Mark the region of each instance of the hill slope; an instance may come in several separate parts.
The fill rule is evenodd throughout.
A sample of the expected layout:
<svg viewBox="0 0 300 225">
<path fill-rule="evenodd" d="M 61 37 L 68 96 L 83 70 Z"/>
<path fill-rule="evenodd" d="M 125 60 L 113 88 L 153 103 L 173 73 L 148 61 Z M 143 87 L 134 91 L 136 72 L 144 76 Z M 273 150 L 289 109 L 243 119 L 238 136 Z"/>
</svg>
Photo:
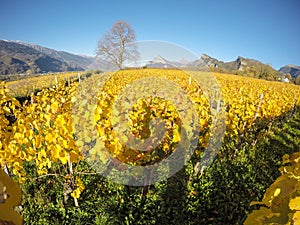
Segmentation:
<svg viewBox="0 0 300 225">
<path fill-rule="evenodd" d="M 98 57 L 82 56 L 52 49 L 38 45 L 26 43 L 18 41 L 12 41 L 0 40 L 0 75 L 21 74 L 25 73 L 30 74 L 53 72 L 92 70 L 99 69 L 103 71 L 118 69 L 110 63 Z M 290 80 L 297 78 L 300 74 L 300 66 L 288 65 L 283 67 L 278 71 L 273 68 L 269 65 L 263 63 L 257 60 L 245 58 L 239 56 L 236 60 L 229 62 L 224 62 L 210 56 L 203 54 L 200 59 L 192 62 L 187 62 L 186 60 L 178 61 L 171 61 L 161 56 L 158 56 L 146 63 L 145 66 L 149 68 L 188 68 L 200 70 L 211 70 L 223 73 L 231 73 L 246 76 L 271 80 L 282 80 L 285 78 L 285 74 L 290 74 L 292 78 Z"/>
<path fill-rule="evenodd" d="M 40 52 L 48 56 L 64 62 L 68 64 L 69 66 L 74 67 L 80 67 L 84 69 L 87 69 L 94 60 L 94 57 L 84 56 L 73 54 L 63 51 L 59 51 L 45 47 L 39 45 L 26 43 L 18 41 L 15 43 L 21 44 L 26 46 L 31 47 Z"/>
<path fill-rule="evenodd" d="M 203 70 L 207 69 L 207 66 L 214 71 L 220 72 L 231 73 L 252 77 L 261 78 L 272 80 L 276 80 L 283 75 L 269 65 L 262 63 L 257 60 L 245 58 L 239 56 L 235 61 L 228 62 L 224 62 L 209 56 L 205 54 L 203 54 L 200 59 L 190 63 L 191 67 Z"/>
<path fill-rule="evenodd" d="M 279 71 L 284 74 L 289 74 L 294 78 L 298 78 L 296 77 L 300 76 L 300 66 L 291 65 L 287 65 L 285 66 L 280 68 Z"/>
<path fill-rule="evenodd" d="M 68 53 L 54 50 L 36 45 L 27 44 L 19 42 L 8 41 L 0 40 L 0 75 L 15 74 L 29 73 L 33 74 L 38 73 L 53 72 L 76 71 L 85 70 L 93 60 L 93 57 L 84 57 Z"/>
</svg>

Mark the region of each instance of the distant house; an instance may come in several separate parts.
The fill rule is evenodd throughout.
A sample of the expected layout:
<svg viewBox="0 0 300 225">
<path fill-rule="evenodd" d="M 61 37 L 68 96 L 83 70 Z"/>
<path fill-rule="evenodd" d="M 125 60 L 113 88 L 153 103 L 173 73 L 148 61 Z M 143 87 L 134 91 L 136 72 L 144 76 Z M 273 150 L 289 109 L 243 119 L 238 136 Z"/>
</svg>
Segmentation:
<svg viewBox="0 0 300 225">
<path fill-rule="evenodd" d="M 282 82 L 289 83 L 290 82 L 288 78 L 285 77 L 282 81 Z"/>
<path fill-rule="evenodd" d="M 278 80 L 279 81 L 286 83 L 289 83 L 291 81 L 286 77 L 279 77 Z"/>
</svg>

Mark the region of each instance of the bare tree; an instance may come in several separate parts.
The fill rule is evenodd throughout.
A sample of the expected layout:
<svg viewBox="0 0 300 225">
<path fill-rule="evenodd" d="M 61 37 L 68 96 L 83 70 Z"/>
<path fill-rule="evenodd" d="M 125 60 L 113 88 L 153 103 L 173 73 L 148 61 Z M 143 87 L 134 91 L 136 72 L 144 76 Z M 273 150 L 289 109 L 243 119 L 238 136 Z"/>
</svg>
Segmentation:
<svg viewBox="0 0 300 225">
<path fill-rule="evenodd" d="M 117 21 L 108 32 L 104 35 L 102 39 L 98 42 L 97 55 L 108 61 L 116 66 L 120 69 L 124 66 L 124 62 L 128 61 L 133 62 L 139 58 L 139 54 L 137 50 L 137 47 L 135 43 L 136 37 L 134 30 L 131 28 L 130 24 L 125 21 Z"/>
</svg>

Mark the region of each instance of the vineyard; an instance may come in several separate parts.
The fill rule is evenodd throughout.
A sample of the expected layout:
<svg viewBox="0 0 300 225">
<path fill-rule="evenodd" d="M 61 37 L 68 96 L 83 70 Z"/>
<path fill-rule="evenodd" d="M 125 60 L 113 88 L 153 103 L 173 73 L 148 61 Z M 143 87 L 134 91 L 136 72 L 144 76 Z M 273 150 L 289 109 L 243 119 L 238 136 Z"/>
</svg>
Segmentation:
<svg viewBox="0 0 300 225">
<path fill-rule="evenodd" d="M 22 79 L 14 81 L 7 82 L 7 86 L 10 90 L 10 95 L 13 96 L 17 96 L 21 97 L 23 96 L 27 96 L 40 90 L 43 88 L 48 88 L 54 85 L 59 81 L 57 80 L 64 80 L 69 83 L 79 78 L 77 76 L 81 74 L 77 72 L 65 72 L 67 73 L 56 74 L 42 75 L 25 79 Z"/>
<path fill-rule="evenodd" d="M 94 74 L 86 79 L 81 79 L 76 73 L 66 74 L 64 78 L 49 76 L 48 81 L 37 77 L 35 82 L 26 80 L 0 84 L 0 170 L 5 171 L 20 185 L 22 192 L 21 207 L 15 208 L 16 204 L 0 204 L 0 219 L 9 211 L 22 215 L 25 224 L 241 224 L 246 220 L 247 224 L 291 224 L 288 220 L 300 225 L 299 198 L 300 194 L 299 169 L 300 111 L 300 87 L 295 85 L 225 74 L 211 74 L 203 72 L 156 69 L 143 69 L 141 70 L 122 70 L 114 73 Z M 115 178 L 120 171 L 126 173 L 126 164 L 133 167 L 153 165 L 166 159 L 179 150 L 181 146 L 194 148 L 192 154 L 187 153 L 183 158 L 182 168 L 159 182 L 141 185 L 139 173 L 118 183 L 120 177 Z M 205 167 L 201 163 L 208 150 L 217 147 Z M 260 201 L 269 208 L 261 206 L 249 203 Z M 285 179 L 274 180 L 280 176 L 279 167 Z M 145 95 L 153 90 L 157 96 Z M 15 223 L 20 222 L 20 217 L 15 216 Z M 151 136 L 162 137 L 160 142 Z M 104 169 L 109 175 L 107 179 L 103 174 Z M 265 195 L 267 188 L 275 181 L 273 185 Z M 140 185 L 129 186 L 130 181 Z M 163 129 L 155 129 L 164 123 Z M 283 163 L 292 164 L 281 168 Z M 257 215 L 262 219 L 256 221 Z M 18 194 L 12 191 L 11 196 Z M 170 172 L 170 167 L 164 169 Z"/>
</svg>

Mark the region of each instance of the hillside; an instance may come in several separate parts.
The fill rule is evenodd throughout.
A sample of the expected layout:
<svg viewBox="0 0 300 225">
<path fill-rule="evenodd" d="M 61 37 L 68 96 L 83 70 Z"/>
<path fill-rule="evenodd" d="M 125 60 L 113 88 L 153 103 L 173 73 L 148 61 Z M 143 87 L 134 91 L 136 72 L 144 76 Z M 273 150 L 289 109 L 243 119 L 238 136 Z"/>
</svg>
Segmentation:
<svg viewBox="0 0 300 225">
<path fill-rule="evenodd" d="M 297 78 L 300 74 L 300 66 L 291 65 L 287 65 L 285 66 L 280 68 L 279 71 L 284 74 L 290 74 L 293 78 Z"/>
<path fill-rule="evenodd" d="M 282 77 L 281 73 L 273 68 L 269 65 L 263 63 L 257 60 L 252 59 L 244 58 L 240 56 L 234 61 L 228 62 L 224 62 L 209 56 L 205 54 L 203 54 L 200 59 L 190 63 L 190 67 L 195 68 L 202 70 L 207 69 L 207 65 L 211 70 L 218 72 L 227 73 L 231 73 L 240 75 L 271 80 L 276 80 L 280 77 Z"/>
<path fill-rule="evenodd" d="M 88 70 L 95 70 L 99 69 L 103 71 L 112 70 L 118 69 L 110 63 L 98 57 L 83 56 L 69 53 L 64 51 L 60 51 L 34 44 L 25 43 L 20 41 L 10 41 L 0 40 L 0 75 L 21 74 L 32 74 L 52 72 L 77 71 Z M 192 62 L 183 59 L 180 61 L 171 61 L 163 57 L 158 55 L 154 59 L 147 62 L 143 66 L 150 68 L 186 68 L 206 71 L 207 70 L 212 70 L 216 72 L 237 74 L 239 75 L 264 79 L 271 80 L 287 80 L 294 81 L 300 73 L 300 66 L 288 65 L 283 67 L 278 71 L 271 67 L 271 66 L 254 59 L 250 59 L 239 56 L 236 60 L 229 62 L 224 62 L 205 54 L 203 54 L 200 59 Z M 286 78 L 287 74 L 291 75 L 290 77 Z"/>
<path fill-rule="evenodd" d="M 73 67 L 80 67 L 84 69 L 87 69 L 93 61 L 94 59 L 94 57 L 86 56 L 82 56 L 73 54 L 63 51 L 59 51 L 45 47 L 39 45 L 26 43 L 24 42 L 17 41 L 16 43 L 21 44 L 26 46 L 31 47 L 40 52 L 48 56 L 64 62 Z"/>
<path fill-rule="evenodd" d="M 19 74 L 31 74 L 53 72 L 76 71 L 81 71 L 88 67 L 93 60 L 93 58 L 84 57 L 64 52 L 54 50 L 42 47 L 37 45 L 33 45 L 17 42 L 8 41 L 0 40 L 0 75 Z"/>
</svg>

